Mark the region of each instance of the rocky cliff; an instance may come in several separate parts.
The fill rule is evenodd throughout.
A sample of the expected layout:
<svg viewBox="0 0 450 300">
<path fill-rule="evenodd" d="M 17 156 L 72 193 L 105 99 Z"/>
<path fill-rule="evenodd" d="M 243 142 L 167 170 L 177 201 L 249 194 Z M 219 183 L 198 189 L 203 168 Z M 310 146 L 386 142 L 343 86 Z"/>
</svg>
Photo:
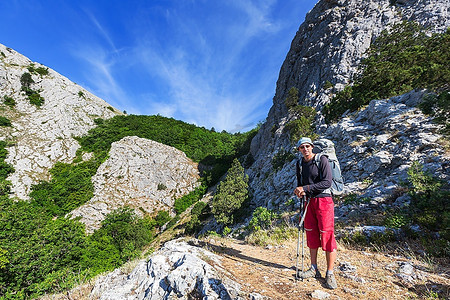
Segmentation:
<svg viewBox="0 0 450 300">
<path fill-rule="evenodd" d="M 272 107 L 264 124 L 252 142 L 251 149 L 255 162 L 248 171 L 255 194 L 254 203 L 259 206 L 277 207 L 291 197 L 295 178 L 293 162 L 286 163 L 282 170 L 274 170 L 271 163 L 275 153 L 292 149 L 288 134 L 285 129 L 287 123 L 295 118 L 288 110 L 284 102 L 290 88 L 295 87 L 299 92 L 299 104 L 315 107 L 319 112 L 317 132 L 337 143 L 338 158 L 344 159 L 344 174 L 349 190 L 363 186 L 363 180 L 375 182 L 382 179 L 394 185 L 413 159 L 425 163 L 427 168 L 445 177 L 449 175 L 445 167 L 448 163 L 448 155 L 438 142 L 442 137 L 436 132 L 438 127 L 411 105 L 398 103 L 398 99 L 391 99 L 382 104 L 370 105 L 366 114 L 377 119 L 381 109 L 385 109 L 382 120 L 392 125 L 388 129 L 384 122 L 367 123 L 357 116 L 349 116 L 339 124 L 327 128 L 320 114 L 320 110 L 339 91 L 343 89 L 357 71 L 357 67 L 371 43 L 383 29 L 407 19 L 424 25 L 432 32 L 443 32 L 450 24 L 449 8 L 450 4 L 449 0 L 431 1 L 427 0 L 415 1 L 400 1 L 378 0 L 361 1 L 351 0 L 322 0 L 308 13 L 292 42 L 290 50 L 281 68 Z M 427 160 L 432 151 L 435 155 L 436 161 L 428 165 Z M 395 137 L 398 132 L 402 135 L 401 139 L 405 144 L 397 143 Z M 330 88 L 325 86 L 326 81 L 334 86 Z M 415 130 L 407 130 L 412 123 Z M 351 127 L 358 123 L 357 130 Z M 386 196 L 386 192 L 377 196 Z M 337 127 L 342 128 L 338 133 Z"/>
<path fill-rule="evenodd" d="M 170 211 L 174 204 L 174 200 L 192 191 L 198 184 L 199 173 L 197 164 L 191 160 L 182 152 L 174 148 L 150 140 L 137 137 L 126 137 L 121 140 L 112 144 L 108 159 L 100 166 L 92 180 L 94 184 L 94 197 L 87 203 L 71 212 L 73 217 L 79 216 L 89 232 L 100 227 L 100 223 L 108 213 L 120 207 L 128 206 L 134 208 L 138 215 L 147 214 L 154 214 L 161 210 Z"/>
</svg>

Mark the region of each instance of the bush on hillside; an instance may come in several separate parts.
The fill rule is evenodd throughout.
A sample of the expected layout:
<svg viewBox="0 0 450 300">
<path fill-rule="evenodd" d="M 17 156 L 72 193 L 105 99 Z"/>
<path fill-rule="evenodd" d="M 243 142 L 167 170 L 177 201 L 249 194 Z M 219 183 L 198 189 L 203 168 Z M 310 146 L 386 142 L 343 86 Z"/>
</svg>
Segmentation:
<svg viewBox="0 0 450 300">
<path fill-rule="evenodd" d="M 0 116 L 0 126 L 9 127 L 11 127 L 12 126 L 11 121 L 7 118 L 3 116 Z"/>
<path fill-rule="evenodd" d="M 431 115 L 436 123 L 443 125 L 442 133 L 447 136 L 450 136 L 450 95 L 449 91 L 445 91 L 438 95 L 432 94 L 428 94 L 424 96 L 423 102 L 419 104 L 419 108 L 426 114 Z"/>
<path fill-rule="evenodd" d="M 233 213 L 239 209 L 244 201 L 249 197 L 248 184 L 248 175 L 246 175 L 243 168 L 237 159 L 233 159 L 232 165 L 227 174 L 225 180 L 220 183 L 214 196 L 211 203 L 212 213 L 217 221 L 218 223 L 226 225 L 233 223 Z"/>
<path fill-rule="evenodd" d="M 389 30 L 384 30 L 368 50 L 368 56 L 360 63 L 358 75 L 354 80 L 352 86 L 345 89 L 337 94 L 330 103 L 325 106 L 323 111 L 327 122 L 334 121 L 347 110 L 354 111 L 367 104 L 374 99 L 383 99 L 402 94 L 417 88 L 427 88 L 433 90 L 447 89 L 450 81 L 450 71 L 448 67 L 450 63 L 450 55 L 448 50 L 450 46 L 450 29 L 444 33 L 427 36 L 424 29 L 415 22 L 405 22 L 395 25 Z"/>
<path fill-rule="evenodd" d="M 3 98 L 4 100 L 4 104 L 10 107 L 14 107 L 16 104 L 15 100 L 11 97 L 5 95 Z"/>
</svg>

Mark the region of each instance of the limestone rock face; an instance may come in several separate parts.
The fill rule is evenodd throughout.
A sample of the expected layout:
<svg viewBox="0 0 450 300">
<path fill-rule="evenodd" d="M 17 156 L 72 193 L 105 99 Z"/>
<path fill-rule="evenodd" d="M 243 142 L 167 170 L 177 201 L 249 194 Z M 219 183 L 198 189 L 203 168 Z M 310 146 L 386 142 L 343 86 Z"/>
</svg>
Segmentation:
<svg viewBox="0 0 450 300">
<path fill-rule="evenodd" d="M 288 151 L 292 148 L 285 125 L 296 117 L 290 114 L 284 102 L 290 88 L 295 87 L 299 90 L 299 104 L 315 107 L 319 113 L 318 133 L 322 135 L 330 135 L 320 116 L 320 109 L 329 102 L 335 93 L 343 89 L 357 71 L 357 67 L 373 40 L 385 29 L 404 20 L 411 20 L 427 26 L 431 32 L 444 32 L 450 25 L 450 0 L 421 0 L 417 1 L 407 0 L 398 1 L 382 0 L 321 0 L 307 15 L 292 42 L 291 47 L 281 68 L 272 107 L 265 122 L 253 140 L 251 146 L 251 153 L 255 161 L 247 171 L 254 194 L 254 205 L 277 206 L 291 197 L 295 182 L 295 162 L 287 162 L 282 170 L 275 170 L 272 165 L 274 155 Z M 372 124 L 361 124 L 359 135 L 363 135 L 367 128 L 371 128 L 371 132 L 380 133 L 369 143 L 380 144 L 386 139 L 392 139 L 392 134 L 385 135 L 384 123 L 392 118 L 389 112 L 384 110 L 385 105 L 402 115 L 402 122 L 414 122 L 416 130 L 408 132 L 404 139 L 425 141 L 424 138 L 430 130 L 434 132 L 424 147 L 435 148 L 440 153 L 443 149 L 436 142 L 441 137 L 435 134 L 437 126 L 415 109 L 410 115 L 411 106 L 399 104 L 394 105 L 377 102 L 368 108 L 367 114 L 373 115 L 376 122 Z M 401 156 L 402 161 L 392 152 L 380 149 L 372 154 L 365 152 L 365 148 L 356 143 L 343 145 L 339 150 L 347 151 L 342 155 L 359 152 L 366 161 L 360 162 L 355 155 L 352 159 L 353 168 L 368 168 L 360 175 L 374 174 L 381 169 L 389 170 L 389 166 L 400 164 L 407 167 L 415 157 L 424 160 L 420 153 L 420 147 L 410 148 Z M 362 181 L 355 173 L 349 173 L 345 170 L 344 175 L 350 180 Z M 342 136 L 332 135 L 334 141 L 342 141 Z M 331 88 L 324 84 L 328 81 L 332 84 Z M 386 114 L 379 116 L 380 108 Z M 421 119 L 422 123 L 416 123 L 416 117 Z M 406 126 L 392 120 L 398 126 Z M 418 155 L 407 156 L 413 152 Z M 439 171 L 445 169 L 438 166 Z M 349 134 L 356 134 L 356 130 Z"/>
<path fill-rule="evenodd" d="M 134 208 L 140 216 L 143 212 L 151 214 L 160 210 L 169 210 L 173 207 L 175 199 L 187 194 L 198 186 L 199 171 L 196 163 L 191 160 L 180 150 L 146 139 L 133 136 L 128 136 L 117 142 L 112 143 L 108 159 L 101 165 L 92 179 L 94 186 L 94 197 L 87 203 L 71 212 L 73 217 L 81 216 L 81 222 L 85 223 L 88 232 L 98 228 L 101 222 L 107 214 L 116 209 L 127 205 Z"/>
<path fill-rule="evenodd" d="M 99 278 L 88 297 L 103 300 L 139 299 L 157 300 L 162 299 L 206 299 L 212 300 L 219 299 L 244 299 L 239 293 L 240 285 L 228 278 L 221 267 L 220 257 L 192 243 L 187 243 L 181 240 L 173 240 L 165 244 L 163 248 L 154 254 L 147 260 L 142 260 L 128 275 L 119 269 Z"/>
<path fill-rule="evenodd" d="M 27 58 L 13 50 L 0 44 L 0 104 L 6 107 L 4 97 L 11 97 L 17 104 L 12 108 L 6 108 L 1 114 L 11 120 L 13 127 L 0 127 L 0 139 L 9 141 L 7 162 L 13 165 L 15 172 L 9 176 L 8 180 L 12 182 L 12 196 L 22 199 L 28 199 L 31 185 L 37 183 L 41 180 L 49 180 L 48 170 L 57 162 L 64 162 L 68 163 L 72 161 L 79 146 L 78 142 L 72 137 L 84 135 L 95 126 L 94 119 L 98 118 L 107 119 L 122 113 L 104 101 L 85 90 L 65 77 L 50 69 L 47 75 L 41 75 L 35 72 L 30 72 L 27 67 L 46 68 L 38 63 L 33 63 Z M 33 90 L 38 91 L 44 101 L 42 106 L 33 105 L 22 90 L 21 77 L 26 72 L 30 73 L 34 82 L 29 86 Z"/>
</svg>

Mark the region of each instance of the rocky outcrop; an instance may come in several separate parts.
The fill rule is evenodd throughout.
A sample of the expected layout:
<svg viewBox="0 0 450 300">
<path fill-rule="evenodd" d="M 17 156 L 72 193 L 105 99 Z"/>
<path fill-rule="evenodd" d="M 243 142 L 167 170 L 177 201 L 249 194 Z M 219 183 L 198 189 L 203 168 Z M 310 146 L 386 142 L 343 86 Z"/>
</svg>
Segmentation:
<svg viewBox="0 0 450 300">
<path fill-rule="evenodd" d="M 71 163 L 79 146 L 74 137 L 83 135 L 95 126 L 94 119 L 98 118 L 107 119 L 122 113 L 102 100 L 56 72 L 30 60 L 17 52 L 0 44 L 0 102 L 4 109 L 1 114 L 12 121 L 12 127 L 0 127 L 0 138 L 9 142 L 7 162 L 13 165 L 15 172 L 9 176 L 8 180 L 12 181 L 12 196 L 22 199 L 28 199 L 31 185 L 37 183 L 41 180 L 49 180 L 48 170 L 57 162 Z M 21 76 L 26 72 L 30 73 L 34 82 L 29 88 L 39 92 L 44 101 L 40 107 L 30 103 L 22 89 Z M 30 67 L 48 69 L 48 74 L 44 75 L 27 70 Z M 5 96 L 14 99 L 16 104 L 12 109 L 4 104 Z"/>
<path fill-rule="evenodd" d="M 101 165 L 92 179 L 94 186 L 94 197 L 87 203 L 71 212 L 73 217 L 81 217 L 80 221 L 86 224 L 86 229 L 88 233 L 100 227 L 100 223 L 108 213 L 120 207 L 127 206 L 133 207 L 138 215 L 142 215 L 142 213 L 153 214 L 160 210 L 171 210 L 174 204 L 174 200 L 192 191 L 198 184 L 199 173 L 197 165 L 182 152 L 172 147 L 146 139 L 133 136 L 129 136 L 113 143 L 107 160 Z"/>
<path fill-rule="evenodd" d="M 250 180 L 250 184 L 254 191 L 254 202 L 256 206 L 265 205 L 271 207 L 278 206 L 292 196 L 295 179 L 294 162 L 287 162 L 282 170 L 273 170 L 272 159 L 276 154 L 291 150 L 292 146 L 285 128 L 286 124 L 294 118 L 288 111 L 284 102 L 290 88 L 295 87 L 299 90 L 299 104 L 313 106 L 319 111 L 332 97 L 336 92 L 342 90 L 357 71 L 357 67 L 371 43 L 384 29 L 403 20 L 412 20 L 427 26 L 431 32 L 443 32 L 450 24 L 449 8 L 450 1 L 446 0 L 433 1 L 429 0 L 409 1 L 371 0 L 367 1 L 347 0 L 321 0 L 307 15 L 305 21 L 300 27 L 292 43 L 291 48 L 281 68 L 272 107 L 265 122 L 251 143 L 251 153 L 256 162 L 247 170 Z M 360 154 L 367 157 L 362 163 L 358 156 L 343 159 L 358 165 L 346 168 L 343 173 L 351 187 L 358 186 L 365 176 L 375 175 L 382 165 L 383 174 L 395 175 L 389 172 L 395 166 L 408 166 L 413 159 L 425 160 L 419 151 L 420 147 L 409 145 L 415 149 L 406 149 L 405 155 L 400 157 L 394 153 L 379 150 L 373 153 L 364 152 Z M 411 116 L 406 112 L 413 109 L 397 103 L 395 109 L 402 117 L 402 122 L 416 122 L 413 118 L 420 118 L 424 122 L 417 124 L 415 132 L 408 131 L 406 138 L 415 141 L 430 131 L 436 132 L 436 126 L 424 116 Z M 357 151 L 363 151 L 357 144 L 341 143 L 338 148 L 338 157 L 352 155 Z M 329 132 L 319 116 L 318 132 L 322 135 L 328 135 L 336 142 L 343 142 L 342 137 Z M 385 130 L 382 123 L 370 125 L 371 132 L 383 134 Z M 439 148 L 436 142 L 441 136 L 433 135 L 427 148 Z M 376 107 L 371 106 L 366 114 L 375 116 L 378 112 Z M 368 167 L 367 172 L 358 173 L 354 169 Z M 329 88 L 325 84 L 328 80 L 334 86 Z M 411 152 L 419 154 L 412 156 L 407 156 Z M 389 115 L 383 116 L 384 120 L 389 119 Z M 354 136 L 346 141 L 358 139 Z M 415 110 L 414 115 L 420 113 Z"/>
<path fill-rule="evenodd" d="M 110 300 L 137 299 L 147 299 L 151 300 L 170 299 L 206 299 L 210 300 L 219 299 L 245 299 L 239 295 L 240 285 L 228 278 L 231 276 L 221 267 L 221 257 L 209 251 L 197 246 L 193 243 L 188 243 L 181 240 L 173 240 L 165 244 L 163 248 L 154 254 L 147 260 L 142 260 L 131 272 L 127 273 L 119 269 L 99 278 L 96 282 L 90 294 L 90 298 Z"/>
</svg>

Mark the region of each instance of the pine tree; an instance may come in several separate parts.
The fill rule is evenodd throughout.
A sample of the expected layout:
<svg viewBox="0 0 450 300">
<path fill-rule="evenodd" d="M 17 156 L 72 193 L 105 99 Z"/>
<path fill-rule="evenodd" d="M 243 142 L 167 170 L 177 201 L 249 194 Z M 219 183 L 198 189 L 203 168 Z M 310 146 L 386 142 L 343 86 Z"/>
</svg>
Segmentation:
<svg viewBox="0 0 450 300">
<path fill-rule="evenodd" d="M 236 158 L 234 159 L 225 179 L 219 184 L 215 195 L 212 202 L 212 212 L 218 223 L 226 225 L 233 223 L 233 213 L 239 209 L 244 201 L 248 198 L 248 175 L 244 174 L 244 169 Z"/>
</svg>

